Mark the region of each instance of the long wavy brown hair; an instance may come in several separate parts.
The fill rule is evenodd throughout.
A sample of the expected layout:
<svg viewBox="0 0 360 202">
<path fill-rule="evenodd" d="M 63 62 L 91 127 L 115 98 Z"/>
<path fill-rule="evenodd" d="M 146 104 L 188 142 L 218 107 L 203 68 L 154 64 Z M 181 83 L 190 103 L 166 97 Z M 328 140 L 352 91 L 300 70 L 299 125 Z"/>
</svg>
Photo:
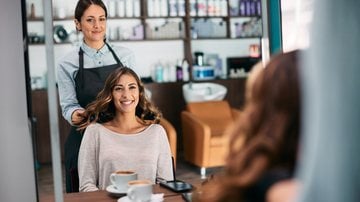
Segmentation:
<svg viewBox="0 0 360 202">
<path fill-rule="evenodd" d="M 212 202 L 241 201 L 247 200 L 243 197 L 247 189 L 255 184 L 267 171 L 278 168 L 284 169 L 293 174 L 296 164 L 300 130 L 300 92 L 298 66 L 298 50 L 293 52 L 285 53 L 274 56 L 262 71 L 259 72 L 252 84 L 248 89 L 251 91 L 251 97 L 246 100 L 245 107 L 232 133 L 226 165 L 223 173 L 222 173 L 213 180 L 204 185 L 203 192 L 200 197 L 200 201 Z"/>
<path fill-rule="evenodd" d="M 161 116 L 162 116 L 159 110 L 148 99 L 145 94 L 145 89 L 143 84 L 136 73 L 131 69 L 127 67 L 121 67 L 113 71 L 108 77 L 105 82 L 104 87 L 99 93 L 96 98 L 96 100 L 91 103 L 86 107 L 85 116 L 83 122 L 79 126 L 79 130 L 83 130 L 90 124 L 96 122 L 102 123 L 110 121 L 115 117 L 116 110 L 115 107 L 112 94 L 113 90 L 121 76 L 125 75 L 129 75 L 135 78 L 138 85 L 139 93 L 139 102 L 137 106 L 135 115 L 141 119 L 144 124 L 159 123 Z"/>
</svg>

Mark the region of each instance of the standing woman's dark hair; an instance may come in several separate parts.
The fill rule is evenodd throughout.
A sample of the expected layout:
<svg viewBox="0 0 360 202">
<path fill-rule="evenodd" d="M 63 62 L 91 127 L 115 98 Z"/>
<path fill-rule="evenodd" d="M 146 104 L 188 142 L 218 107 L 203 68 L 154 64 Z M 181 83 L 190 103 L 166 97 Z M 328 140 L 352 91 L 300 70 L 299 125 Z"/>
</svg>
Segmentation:
<svg viewBox="0 0 360 202">
<path fill-rule="evenodd" d="M 74 15 L 75 19 L 79 22 L 81 21 L 81 17 L 82 17 L 86 9 L 89 8 L 90 5 L 97 5 L 101 7 L 105 12 L 105 17 L 107 17 L 107 10 L 105 5 L 102 0 L 79 0 L 75 8 L 75 12 Z"/>
<path fill-rule="evenodd" d="M 116 111 L 113 100 L 112 93 L 119 80 L 122 75 L 130 75 L 135 78 L 136 81 L 139 88 L 139 102 L 136 108 L 136 116 L 139 117 L 144 124 L 148 125 L 152 123 L 159 123 L 161 117 L 161 113 L 158 110 L 147 98 L 145 94 L 145 88 L 137 74 L 131 69 L 126 67 L 122 67 L 115 70 L 110 74 L 106 81 L 103 89 L 99 93 L 95 101 L 89 104 L 86 109 L 86 116 L 83 123 L 78 128 L 82 130 L 85 129 L 88 125 L 92 123 L 97 122 L 103 123 L 112 120 L 115 116 Z"/>
<path fill-rule="evenodd" d="M 79 0 L 75 8 L 75 12 L 74 14 L 75 20 L 75 24 L 81 22 L 81 19 L 86 9 L 88 9 L 90 5 L 97 5 L 101 7 L 105 12 L 105 15 L 106 19 L 108 15 L 107 13 L 107 9 L 105 5 L 102 0 Z M 82 31 L 81 29 L 76 26 L 76 30 L 78 31 Z M 106 41 L 106 39 L 104 36 L 104 41 Z"/>
<path fill-rule="evenodd" d="M 249 88 L 252 96 L 248 99 L 241 117 L 238 121 L 232 134 L 225 172 L 217 178 L 204 186 L 203 194 L 201 196 L 202 201 L 212 202 L 241 201 L 265 201 L 266 192 L 271 185 L 280 180 L 292 177 L 296 165 L 297 159 L 300 130 L 300 92 L 298 66 L 298 51 L 294 51 L 289 53 L 280 54 L 272 58 L 263 70 L 257 75 L 255 80 Z"/>
</svg>

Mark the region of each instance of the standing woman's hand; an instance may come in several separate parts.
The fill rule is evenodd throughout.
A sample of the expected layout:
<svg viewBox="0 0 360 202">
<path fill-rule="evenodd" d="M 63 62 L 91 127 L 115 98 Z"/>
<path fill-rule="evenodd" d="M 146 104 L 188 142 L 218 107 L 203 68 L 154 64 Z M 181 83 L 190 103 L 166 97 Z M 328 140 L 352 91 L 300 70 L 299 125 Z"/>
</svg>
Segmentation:
<svg viewBox="0 0 360 202">
<path fill-rule="evenodd" d="M 71 119 L 73 125 L 78 125 L 83 121 L 86 116 L 85 111 L 84 109 L 79 109 L 75 110 L 72 114 Z"/>
</svg>

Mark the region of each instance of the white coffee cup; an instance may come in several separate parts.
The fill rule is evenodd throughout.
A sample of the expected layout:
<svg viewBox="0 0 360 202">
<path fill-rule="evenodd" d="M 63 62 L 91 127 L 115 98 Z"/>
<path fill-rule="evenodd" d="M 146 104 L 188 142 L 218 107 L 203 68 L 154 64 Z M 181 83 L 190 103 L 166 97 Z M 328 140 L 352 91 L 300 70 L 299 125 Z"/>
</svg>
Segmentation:
<svg viewBox="0 0 360 202">
<path fill-rule="evenodd" d="M 146 202 L 151 200 L 151 197 L 153 193 L 153 189 L 152 184 L 150 181 L 146 180 L 132 180 L 134 181 L 129 181 L 128 184 L 127 196 L 131 201 L 138 202 Z"/>
<path fill-rule="evenodd" d="M 137 180 L 137 174 L 135 171 L 127 170 L 118 170 L 110 175 L 110 179 L 111 183 L 115 186 L 116 189 L 122 192 L 126 192 L 128 186 L 128 182 L 133 180 Z"/>
</svg>

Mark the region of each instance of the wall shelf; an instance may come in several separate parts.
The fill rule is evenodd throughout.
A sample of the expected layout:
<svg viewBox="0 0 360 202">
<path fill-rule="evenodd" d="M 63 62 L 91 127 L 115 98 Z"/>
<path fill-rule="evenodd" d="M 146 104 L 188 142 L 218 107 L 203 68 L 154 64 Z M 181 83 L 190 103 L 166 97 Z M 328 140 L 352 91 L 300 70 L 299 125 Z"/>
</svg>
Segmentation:
<svg viewBox="0 0 360 202">
<path fill-rule="evenodd" d="M 127 17 L 126 14 L 122 13 L 125 17 L 119 17 L 119 12 L 112 13 L 112 17 L 108 17 L 108 26 L 107 37 L 110 42 L 115 45 L 124 46 L 134 51 L 136 58 L 136 63 L 140 70 L 139 75 L 143 77 L 148 77 L 152 75 L 155 67 L 158 63 L 165 65 L 175 66 L 178 60 L 186 59 L 190 67 L 190 74 L 193 63 L 194 52 L 204 52 L 204 56 L 217 54 L 221 60 L 223 72 L 226 72 L 227 65 L 226 60 L 230 57 L 245 57 L 250 55 L 250 47 L 254 44 L 261 46 L 261 36 L 247 36 L 249 35 L 240 36 L 235 28 L 234 24 L 240 24 L 252 18 L 262 18 L 258 15 L 251 15 L 243 16 L 230 13 L 232 9 L 231 4 L 235 1 L 225 0 L 227 10 L 212 15 L 196 16 L 191 10 L 192 0 L 176 1 L 171 2 L 184 2 L 184 12 L 180 15 L 170 15 L 170 11 L 167 16 L 149 16 L 147 7 L 150 0 L 140 0 L 139 8 L 141 12 L 136 12 L 136 16 Z M 79 38 L 77 37 L 73 20 L 73 11 L 65 11 L 68 16 L 59 18 L 56 12 L 61 0 L 54 0 L 54 15 L 53 22 L 54 26 L 62 25 L 72 40 L 67 39 L 62 43 L 54 43 L 55 59 L 63 56 L 67 50 L 71 49 L 79 42 Z M 30 43 L 30 47 L 34 50 L 39 51 L 39 53 L 30 53 L 30 56 L 35 56 L 41 58 L 46 58 L 42 54 L 46 53 L 41 47 L 45 43 L 41 43 L 44 35 L 44 30 L 43 17 L 34 18 L 28 18 L 28 29 L 31 34 L 40 37 L 34 40 L 28 40 L 36 43 Z M 221 28 L 220 32 L 216 31 L 209 33 L 193 35 L 193 29 L 195 20 L 202 20 L 207 19 L 214 22 L 215 29 Z M 43 75 L 47 68 L 45 62 L 30 57 L 30 69 L 37 69 L 30 72 L 32 76 L 39 76 Z M 180 33 L 170 37 L 163 37 L 155 30 L 160 30 L 166 22 L 174 22 L 182 27 L 179 32 L 176 25 L 169 26 L 170 28 L 163 31 L 165 35 L 169 29 Z M 75 4 L 70 0 L 63 0 L 62 4 Z M 218 21 L 222 21 L 222 26 L 215 26 Z M 216 48 L 206 45 L 207 43 L 212 44 L 216 44 Z M 139 31 L 137 35 L 133 36 L 135 28 Z M 118 2 L 121 0 L 103 0 L 106 2 L 111 1 Z M 42 9 L 36 7 L 36 12 Z M 154 47 L 158 52 L 153 52 Z M 213 3 L 219 0 L 211 0 Z M 42 0 L 31 0 L 40 2 Z M 41 16 L 41 12 L 36 15 Z M 67 7 L 70 9 L 74 7 Z"/>
</svg>

